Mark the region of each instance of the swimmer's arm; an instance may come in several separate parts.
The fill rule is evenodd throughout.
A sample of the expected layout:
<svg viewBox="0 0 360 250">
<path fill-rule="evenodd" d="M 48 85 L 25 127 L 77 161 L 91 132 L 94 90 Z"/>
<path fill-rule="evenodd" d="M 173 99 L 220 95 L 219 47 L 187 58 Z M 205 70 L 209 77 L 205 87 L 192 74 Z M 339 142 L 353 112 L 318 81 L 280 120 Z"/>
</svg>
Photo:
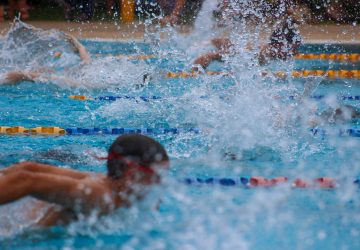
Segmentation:
<svg viewBox="0 0 360 250">
<path fill-rule="evenodd" d="M 85 64 L 87 64 L 91 62 L 91 57 L 90 55 L 84 46 L 73 36 L 69 34 L 66 34 L 66 36 L 73 45 L 77 50 L 79 53 L 80 57 Z"/>
<path fill-rule="evenodd" d="M 104 186 L 95 181 L 84 181 L 62 176 L 57 176 L 49 174 L 39 173 L 32 173 L 25 171 L 20 171 L 20 172 L 4 176 L 0 176 L 0 205 L 7 204 L 28 196 L 36 198 L 40 200 L 61 205 L 63 208 L 87 214 L 94 209 L 98 209 L 100 213 L 106 213 L 113 209 L 113 204 L 110 191 Z"/>
<path fill-rule="evenodd" d="M 45 164 L 42 164 L 34 162 L 22 162 L 17 164 L 16 164 L 4 169 L 0 170 L 0 174 L 7 175 L 15 173 L 21 171 L 28 171 L 32 173 L 44 173 L 57 175 L 62 176 L 64 176 L 77 179 L 82 179 L 88 177 L 89 177 L 89 173 L 85 172 L 77 171 L 76 170 L 60 168 L 58 167 Z"/>
<path fill-rule="evenodd" d="M 7 85 L 13 85 L 17 84 L 22 81 L 34 81 L 41 75 L 37 72 L 33 72 L 17 71 L 13 71 L 11 72 L 7 72 L 3 78 L 0 84 Z"/>
<path fill-rule="evenodd" d="M 185 0 L 176 0 L 176 4 L 174 9 L 171 15 L 173 16 L 177 16 L 177 18 L 180 14 L 185 5 Z"/>
<path fill-rule="evenodd" d="M 207 68 L 213 61 L 221 61 L 222 59 L 222 53 L 220 52 L 212 52 L 201 56 L 194 61 L 194 65 L 195 64 L 201 65 L 203 68 Z"/>
<path fill-rule="evenodd" d="M 178 20 L 180 14 L 185 5 L 185 0 L 176 0 L 175 7 L 173 11 L 170 15 L 165 17 L 160 21 L 161 23 L 161 25 L 165 25 L 169 23 L 170 25 L 174 25 Z"/>
<path fill-rule="evenodd" d="M 82 84 L 69 78 L 56 76 L 55 75 L 45 76 L 41 77 L 41 79 L 40 79 L 41 73 L 39 72 L 33 72 L 17 71 L 14 71 L 6 73 L 2 80 L 0 80 L 0 85 L 15 85 L 21 82 L 22 81 L 30 81 L 35 82 L 36 80 L 45 81 L 43 80 L 50 81 L 60 81 L 65 82 L 68 86 L 73 87 L 80 87 L 83 85 Z"/>
<path fill-rule="evenodd" d="M 214 38 L 216 39 L 212 39 L 211 42 L 218 50 L 225 50 L 225 51 L 227 50 L 233 45 L 231 41 L 229 40 L 231 39 L 225 38 Z"/>
</svg>

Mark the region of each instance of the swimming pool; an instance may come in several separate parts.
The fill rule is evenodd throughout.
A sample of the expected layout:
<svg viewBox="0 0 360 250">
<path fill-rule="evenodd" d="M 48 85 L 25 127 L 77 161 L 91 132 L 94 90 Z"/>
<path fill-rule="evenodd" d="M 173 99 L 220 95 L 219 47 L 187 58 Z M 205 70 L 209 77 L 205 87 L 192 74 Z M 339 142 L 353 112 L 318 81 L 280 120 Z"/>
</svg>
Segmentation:
<svg viewBox="0 0 360 250">
<path fill-rule="evenodd" d="M 58 126 L 64 128 L 176 128 L 183 129 L 198 128 L 201 133 L 187 132 L 175 134 L 161 133 L 151 135 L 164 145 L 171 157 L 171 171 L 163 186 L 156 189 L 148 199 L 130 209 L 119 210 L 116 214 L 95 220 L 91 218 L 84 222 L 76 222 L 65 228 L 59 227 L 43 230 L 29 230 L 21 219 L 22 202 L 0 208 L 0 244 L 2 249 L 120 249 L 251 249 L 360 249 L 359 189 L 352 182 L 359 177 L 359 138 L 350 136 L 339 136 L 338 129 L 359 128 L 358 121 L 334 125 L 326 125 L 327 135 L 313 135 L 307 125 L 290 116 L 289 122 L 280 126 L 275 126 L 269 105 L 281 111 L 297 103 L 289 97 L 297 94 L 303 89 L 304 79 L 289 79 L 263 78 L 253 73 L 251 64 L 238 66 L 214 64 L 210 70 L 219 71 L 234 71 L 236 76 L 202 76 L 194 78 L 166 78 L 166 71 L 187 71 L 186 57 L 177 55 L 170 58 L 162 57 L 141 61 L 135 60 L 119 69 L 125 82 L 116 82 L 99 89 L 75 89 L 49 84 L 36 84 L 25 82 L 18 86 L 1 86 L 0 105 L 0 125 L 32 127 L 45 126 Z M 105 154 L 115 135 L 46 136 L 0 135 L 1 150 L 0 161 L 1 168 L 22 160 L 34 160 L 84 170 L 105 172 L 104 162 L 97 161 L 88 153 Z M 297 178 L 310 179 L 325 176 L 337 178 L 342 186 L 336 189 L 292 189 L 290 185 L 282 185 L 272 188 L 245 188 L 240 186 L 208 185 L 187 185 L 179 180 L 186 178 L 237 177 L 263 176 L 267 178 L 286 175 L 291 181 Z M 314 83 L 320 84 L 312 95 L 324 95 L 323 100 L 307 99 L 304 106 L 318 105 L 320 110 L 343 102 L 359 108 L 360 100 L 341 100 L 341 96 L 360 96 L 359 79 L 327 79 L 313 78 Z M 88 40 L 83 42 L 92 54 L 158 54 L 158 49 L 144 43 L 98 42 Z M 359 69 L 360 63 L 297 60 L 292 64 L 281 65 L 280 69 Z M 360 46 L 330 45 L 304 45 L 301 53 L 359 53 Z M 148 100 L 128 98 L 120 98 L 115 101 L 70 99 L 70 95 L 82 95 L 95 98 L 101 96 L 160 97 Z M 125 75 L 133 70 L 150 71 L 152 79 L 146 84 Z M 105 77 L 115 69 L 99 68 L 97 63 L 90 70 Z M 154 201 L 160 197 L 162 202 L 159 210 L 153 209 Z M 230 160 L 226 154 L 237 155 Z M 99 77 L 96 81 L 108 81 Z M 11 208 L 15 212 L 7 214 Z"/>
</svg>

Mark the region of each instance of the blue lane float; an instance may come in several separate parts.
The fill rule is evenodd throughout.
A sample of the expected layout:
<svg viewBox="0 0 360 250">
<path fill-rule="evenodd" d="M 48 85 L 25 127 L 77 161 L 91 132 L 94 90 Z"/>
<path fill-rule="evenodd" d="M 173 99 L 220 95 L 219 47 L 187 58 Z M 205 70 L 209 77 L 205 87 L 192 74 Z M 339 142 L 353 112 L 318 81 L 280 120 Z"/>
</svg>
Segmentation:
<svg viewBox="0 0 360 250">
<path fill-rule="evenodd" d="M 65 135 L 112 135 L 133 134 L 156 135 L 174 135 L 187 133 L 198 134 L 202 132 L 208 133 L 211 129 L 207 129 L 203 131 L 198 128 L 100 128 L 96 127 L 92 128 L 84 128 L 78 127 L 72 128 L 50 127 L 44 127 L 28 128 L 20 126 L 13 127 L 5 126 L 0 126 L 0 134 L 9 135 L 58 135 L 56 136 Z M 313 128 L 308 131 L 314 136 L 320 136 L 324 139 L 326 135 L 334 135 L 334 133 L 341 137 L 360 137 L 360 129 L 356 129 L 352 128 L 348 129 L 341 129 L 337 130 L 332 133 L 327 133 L 326 129 L 317 128 Z"/>
<path fill-rule="evenodd" d="M 184 184 L 189 186 L 204 187 L 219 186 L 226 187 L 230 187 L 247 188 L 254 187 L 256 186 L 252 186 L 250 181 L 251 177 L 232 177 L 234 178 L 226 177 L 225 178 L 213 177 L 200 178 L 198 177 L 191 178 L 187 177 L 189 178 L 180 179 L 179 181 Z M 360 179 L 356 179 L 350 182 L 356 186 L 356 187 L 360 188 Z M 277 185 L 275 184 L 273 185 L 265 186 L 267 187 L 272 187 Z M 345 182 L 341 182 L 339 183 L 343 183 Z M 257 186 L 260 187 L 261 185 Z M 291 183 L 293 182 L 288 182 Z"/>
<path fill-rule="evenodd" d="M 343 137 L 360 137 L 360 129 L 339 129 L 337 132 L 338 136 Z M 315 136 L 319 135 L 320 136 L 325 137 L 328 133 L 325 129 L 317 128 L 312 128 L 314 129 L 310 129 L 311 133 Z"/>
<path fill-rule="evenodd" d="M 159 100 L 163 100 L 167 99 L 166 97 L 154 96 L 106 96 L 92 97 L 80 95 L 73 95 L 68 97 L 72 99 L 83 100 L 83 101 L 87 100 L 106 101 L 113 102 L 121 99 L 126 100 L 131 100 L 147 102 Z M 357 95 L 353 96 L 337 96 L 338 101 L 339 100 L 346 101 L 360 101 L 360 95 Z M 317 100 L 321 100 L 327 97 L 326 95 L 314 95 L 309 97 L 309 98 Z M 296 100 L 296 96 L 292 95 L 288 97 L 291 100 Z M 209 96 L 200 96 L 200 98 L 205 99 L 209 98 Z M 229 99 L 223 96 L 218 97 L 223 100 Z"/>
<path fill-rule="evenodd" d="M 152 100 L 157 100 L 162 99 L 162 97 L 156 96 L 113 96 L 106 96 L 92 97 L 81 95 L 72 95 L 68 98 L 85 101 L 86 100 L 87 100 L 108 101 L 113 102 L 121 99 L 130 100 L 140 101 L 149 102 Z"/>
<path fill-rule="evenodd" d="M 94 98 L 94 100 L 105 101 L 115 101 L 120 99 L 133 100 L 140 100 L 146 102 L 148 102 L 152 100 L 158 100 L 163 98 L 156 96 L 141 96 L 137 97 L 131 96 L 101 96 L 99 97 Z"/>
<path fill-rule="evenodd" d="M 339 100 L 341 100 L 346 101 L 344 100 L 353 101 L 360 101 L 360 95 L 352 96 L 348 96 L 342 95 L 344 96 L 337 96 L 335 97 Z M 317 100 L 321 100 L 327 97 L 326 95 L 313 95 L 309 97 L 309 98 Z M 290 101 L 291 100 L 295 100 L 296 98 L 296 96 L 289 96 Z"/>
<path fill-rule="evenodd" d="M 246 187 L 249 183 L 249 178 L 244 177 L 228 178 L 221 178 L 209 177 L 207 178 L 186 178 L 182 180 L 182 182 L 188 185 L 194 185 L 198 186 L 199 185 L 212 185 L 231 186 L 241 186 Z"/>
<path fill-rule="evenodd" d="M 193 128 L 184 129 L 180 128 L 66 128 L 65 130 L 67 135 L 112 135 L 135 134 L 154 135 L 173 134 L 188 133 L 199 134 L 201 129 Z"/>
</svg>

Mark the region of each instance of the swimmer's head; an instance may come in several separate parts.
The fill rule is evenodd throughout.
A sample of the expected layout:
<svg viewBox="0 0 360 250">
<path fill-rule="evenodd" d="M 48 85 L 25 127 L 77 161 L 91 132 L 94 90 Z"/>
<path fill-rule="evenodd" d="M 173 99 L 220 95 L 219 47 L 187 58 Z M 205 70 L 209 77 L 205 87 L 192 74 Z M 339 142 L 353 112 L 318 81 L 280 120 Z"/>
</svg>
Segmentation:
<svg viewBox="0 0 360 250">
<path fill-rule="evenodd" d="M 360 114 L 358 110 L 354 107 L 350 105 L 345 105 L 341 107 L 340 107 L 335 110 L 335 115 L 334 113 L 335 118 L 339 119 L 340 118 L 343 120 L 348 120 L 358 118 L 360 117 Z"/>
<path fill-rule="evenodd" d="M 271 35 L 270 38 L 269 46 L 273 52 L 273 57 L 280 59 L 285 60 L 295 54 L 296 54 L 301 44 L 301 38 L 299 30 L 297 25 L 297 21 L 289 15 L 280 25 Z"/>
<path fill-rule="evenodd" d="M 156 141 L 146 136 L 138 134 L 131 134 L 118 137 L 113 143 L 110 148 L 107 162 L 108 176 L 113 179 L 125 177 L 133 178 L 137 176 L 146 177 L 151 182 L 155 181 L 149 179 L 155 179 L 159 182 L 159 177 L 158 173 L 161 168 L 167 168 L 169 163 L 169 159 L 166 151 L 162 145 Z"/>
</svg>

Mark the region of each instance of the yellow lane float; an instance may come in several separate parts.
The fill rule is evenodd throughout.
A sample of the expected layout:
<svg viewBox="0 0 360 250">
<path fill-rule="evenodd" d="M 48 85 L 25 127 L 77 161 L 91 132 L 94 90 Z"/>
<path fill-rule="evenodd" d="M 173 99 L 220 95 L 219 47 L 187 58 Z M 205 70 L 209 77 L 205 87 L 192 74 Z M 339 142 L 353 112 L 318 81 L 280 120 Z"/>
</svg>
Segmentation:
<svg viewBox="0 0 360 250">
<path fill-rule="evenodd" d="M 3 134 L 7 132 L 5 131 L 9 128 L 11 128 L 6 126 L 1 126 L 0 129 L 0 134 Z"/>
<path fill-rule="evenodd" d="M 2 133 L 7 134 L 25 134 L 29 132 L 29 129 L 21 126 L 18 126 L 14 127 L 1 127 L 0 131 L 2 131 Z"/>
<path fill-rule="evenodd" d="M 41 135 L 65 135 L 66 133 L 65 129 L 63 129 L 59 127 L 38 127 L 30 129 L 30 133 L 32 134 Z"/>
<path fill-rule="evenodd" d="M 82 100 L 86 100 L 90 99 L 86 96 L 78 95 L 72 95 L 68 97 L 72 99 Z"/>
<path fill-rule="evenodd" d="M 339 78 L 352 79 L 360 79 L 360 70 L 330 70 L 326 71 L 322 70 L 303 70 L 301 71 L 292 71 L 290 74 L 291 77 L 296 78 L 306 77 L 313 76 L 320 76 L 325 77 L 331 79 Z M 198 72 L 194 72 L 190 73 L 184 72 L 168 72 L 166 75 L 167 78 L 180 78 L 197 77 L 205 74 Z M 276 72 L 261 72 L 260 75 L 264 77 L 272 75 L 278 78 L 285 78 L 289 76 L 288 72 L 281 71 Z M 213 76 L 217 75 L 224 76 L 228 76 L 234 74 L 231 72 L 214 72 L 210 71 L 205 73 L 206 75 Z"/>
<path fill-rule="evenodd" d="M 360 60 L 360 55 L 359 53 L 345 54 L 337 54 L 333 53 L 329 54 L 314 54 L 308 53 L 310 54 L 298 53 L 300 54 L 296 54 L 295 57 L 296 59 L 311 60 L 327 60 L 345 62 L 356 62 Z"/>
<path fill-rule="evenodd" d="M 46 127 L 26 128 L 21 126 L 11 127 L 4 126 L 0 126 L 0 134 L 6 134 L 13 135 L 17 134 L 30 135 L 65 135 L 66 133 L 65 129 L 63 129 L 59 127 Z"/>
</svg>

